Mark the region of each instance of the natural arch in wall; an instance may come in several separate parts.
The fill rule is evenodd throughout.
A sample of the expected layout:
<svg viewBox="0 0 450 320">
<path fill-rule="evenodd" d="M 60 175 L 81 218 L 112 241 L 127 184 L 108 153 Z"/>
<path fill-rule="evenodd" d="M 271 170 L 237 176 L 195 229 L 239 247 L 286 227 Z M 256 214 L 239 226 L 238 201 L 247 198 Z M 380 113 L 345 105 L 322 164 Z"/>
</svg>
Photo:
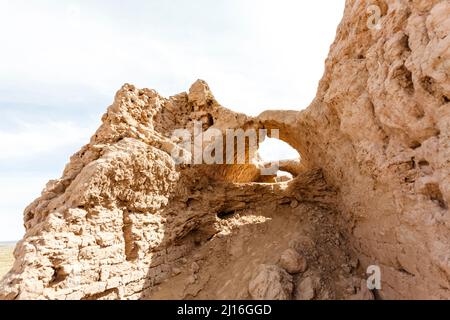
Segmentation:
<svg viewBox="0 0 450 320">
<path fill-rule="evenodd" d="M 266 138 L 264 142 L 260 144 L 258 151 L 257 156 L 264 164 L 274 164 L 278 165 L 278 170 L 273 178 L 275 182 L 283 182 L 290 181 L 298 175 L 301 161 L 301 156 L 297 150 L 284 141 L 274 138 Z M 265 180 L 263 175 L 261 180 Z"/>
</svg>

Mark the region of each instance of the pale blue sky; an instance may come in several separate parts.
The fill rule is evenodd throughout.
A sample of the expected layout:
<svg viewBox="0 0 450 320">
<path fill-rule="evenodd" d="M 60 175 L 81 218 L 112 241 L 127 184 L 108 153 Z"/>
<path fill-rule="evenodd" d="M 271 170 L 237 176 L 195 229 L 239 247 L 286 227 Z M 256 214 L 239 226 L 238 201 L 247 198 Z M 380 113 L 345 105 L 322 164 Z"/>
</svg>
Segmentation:
<svg viewBox="0 0 450 320">
<path fill-rule="evenodd" d="M 33 0 L 0 0 L 0 118 L 0 241 L 20 239 L 23 235 L 22 220 L 23 209 L 38 196 L 47 181 L 59 177 L 70 156 L 89 140 L 90 136 L 99 125 L 101 116 L 111 102 L 116 91 L 126 82 L 155 89 L 167 96 L 187 90 L 195 80 L 201 78 L 209 83 L 219 102 L 233 110 L 255 115 L 267 109 L 302 109 L 311 102 L 323 72 L 324 61 L 343 12 L 344 0 L 321 0 L 309 1 L 287 0 L 206 0 L 136 1 L 101 0 L 69 1 Z"/>
</svg>

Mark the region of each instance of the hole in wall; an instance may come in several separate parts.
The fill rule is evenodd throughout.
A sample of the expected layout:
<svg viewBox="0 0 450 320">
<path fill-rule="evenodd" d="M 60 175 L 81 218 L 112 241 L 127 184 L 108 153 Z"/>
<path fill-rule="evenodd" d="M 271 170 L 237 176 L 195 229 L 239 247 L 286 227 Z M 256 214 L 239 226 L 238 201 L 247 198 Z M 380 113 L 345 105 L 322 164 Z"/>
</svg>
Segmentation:
<svg viewBox="0 0 450 320">
<path fill-rule="evenodd" d="M 423 145 L 420 142 L 416 141 L 412 141 L 409 146 L 410 148 L 414 150 L 419 148 Z"/>
<path fill-rule="evenodd" d="M 263 163 L 277 163 L 281 165 L 275 177 L 275 182 L 285 182 L 293 179 L 297 175 L 296 168 L 292 167 L 283 167 L 282 164 L 288 161 L 292 161 L 292 165 L 297 163 L 299 166 L 301 159 L 300 153 L 287 143 L 281 140 L 273 138 L 268 138 L 259 146 L 258 153 L 259 157 Z"/>
<path fill-rule="evenodd" d="M 139 256 L 139 248 L 136 243 L 134 238 L 133 229 L 133 222 L 131 217 L 131 213 L 127 211 L 126 210 L 123 214 L 123 225 L 122 229 L 124 240 L 124 242 L 125 248 L 124 248 L 126 260 L 129 261 L 135 261 Z"/>
<path fill-rule="evenodd" d="M 232 218 L 236 213 L 237 212 L 233 210 L 229 211 L 225 210 L 218 213 L 217 216 L 220 220 L 226 220 Z"/>
<path fill-rule="evenodd" d="M 429 162 L 425 160 L 422 160 L 418 162 L 419 167 L 421 168 L 428 167 L 430 166 Z"/>
<path fill-rule="evenodd" d="M 188 198 L 188 200 L 186 202 L 186 206 L 187 208 L 191 208 L 194 207 L 200 203 L 201 202 L 196 199 L 192 198 Z"/>
<path fill-rule="evenodd" d="M 49 283 L 53 286 L 55 286 L 62 282 L 66 280 L 68 276 L 61 267 L 53 267 L 53 271 L 54 271 L 51 282 Z"/>
<path fill-rule="evenodd" d="M 264 142 L 260 146 L 258 152 L 262 160 L 266 162 L 287 160 L 294 159 L 300 159 L 300 155 L 297 150 L 296 150 L 287 143 L 278 139 L 272 138 L 266 138 Z"/>
<path fill-rule="evenodd" d="M 291 180 L 295 177 L 294 176 L 292 173 L 285 171 L 279 170 L 277 173 L 276 181 L 279 182 L 286 182 Z"/>
<path fill-rule="evenodd" d="M 442 209 L 448 209 L 448 205 L 444 199 L 443 195 L 438 184 L 436 183 L 429 183 L 425 186 L 424 193 L 424 194 L 428 196 L 430 199 L 432 201 L 439 205 Z"/>
<path fill-rule="evenodd" d="M 398 81 L 398 83 L 408 94 L 412 94 L 414 91 L 414 84 L 412 78 L 412 73 L 403 65 L 393 72 L 393 73 L 392 77 Z"/>
</svg>

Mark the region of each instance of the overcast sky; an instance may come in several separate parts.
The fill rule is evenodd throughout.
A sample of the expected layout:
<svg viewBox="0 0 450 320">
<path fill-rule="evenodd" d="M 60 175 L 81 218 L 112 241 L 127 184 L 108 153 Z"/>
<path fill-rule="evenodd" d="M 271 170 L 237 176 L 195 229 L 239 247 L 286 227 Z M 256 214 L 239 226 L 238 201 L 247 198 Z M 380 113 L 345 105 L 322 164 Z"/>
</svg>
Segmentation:
<svg viewBox="0 0 450 320">
<path fill-rule="evenodd" d="M 186 91 L 196 79 L 206 79 L 220 103 L 233 110 L 255 115 L 267 109 L 303 109 L 313 100 L 319 80 L 323 73 L 324 62 L 344 8 L 344 0 L 320 0 L 310 1 L 288 0 L 170 0 L 119 1 L 115 0 L 59 1 L 43 0 L 0 0 L 0 241 L 17 240 L 23 236 L 22 217 L 23 209 L 38 196 L 47 181 L 59 177 L 70 156 L 86 143 L 100 123 L 100 118 L 123 83 L 132 83 L 140 87 L 153 88 L 166 96 Z"/>
</svg>

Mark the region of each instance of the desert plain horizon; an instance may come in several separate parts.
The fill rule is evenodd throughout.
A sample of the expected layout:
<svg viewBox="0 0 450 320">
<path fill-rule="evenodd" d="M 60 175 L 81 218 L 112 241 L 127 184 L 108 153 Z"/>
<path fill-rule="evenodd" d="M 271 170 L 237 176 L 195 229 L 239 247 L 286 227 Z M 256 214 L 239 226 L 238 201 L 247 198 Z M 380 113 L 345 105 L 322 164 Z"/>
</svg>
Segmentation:
<svg viewBox="0 0 450 320">
<path fill-rule="evenodd" d="M 15 241 L 11 241 L 7 242 L 0 242 L 0 278 L 4 278 L 2 277 L 7 274 L 7 272 L 11 269 L 14 262 L 13 250 L 17 242 Z"/>
</svg>

